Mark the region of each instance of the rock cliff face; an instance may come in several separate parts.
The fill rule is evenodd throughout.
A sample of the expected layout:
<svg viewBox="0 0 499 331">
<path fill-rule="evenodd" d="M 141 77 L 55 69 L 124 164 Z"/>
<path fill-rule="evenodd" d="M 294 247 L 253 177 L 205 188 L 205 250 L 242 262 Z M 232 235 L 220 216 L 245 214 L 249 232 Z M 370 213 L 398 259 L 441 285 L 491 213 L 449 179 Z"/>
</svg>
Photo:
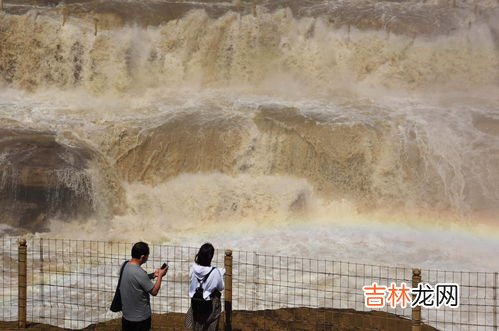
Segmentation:
<svg viewBox="0 0 499 331">
<path fill-rule="evenodd" d="M 57 141 L 55 133 L 15 129 L 0 129 L 0 207 L 4 212 L 2 222 L 34 231 L 44 230 L 44 221 L 49 217 L 65 219 L 75 219 L 89 215 L 99 211 L 99 203 L 94 199 L 95 191 L 105 186 L 106 177 L 95 173 L 91 169 L 93 163 L 102 161 L 97 153 L 83 144 L 72 146 Z M 116 194 L 116 199 L 121 196 Z"/>
</svg>

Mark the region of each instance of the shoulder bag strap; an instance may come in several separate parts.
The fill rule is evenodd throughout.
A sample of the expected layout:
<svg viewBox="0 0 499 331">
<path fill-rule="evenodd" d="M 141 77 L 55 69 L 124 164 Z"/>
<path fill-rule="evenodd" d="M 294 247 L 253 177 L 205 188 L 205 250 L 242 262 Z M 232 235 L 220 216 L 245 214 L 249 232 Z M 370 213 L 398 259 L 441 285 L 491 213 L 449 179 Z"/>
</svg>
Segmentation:
<svg viewBox="0 0 499 331">
<path fill-rule="evenodd" d="M 117 286 L 118 290 L 120 286 L 120 285 L 123 272 L 125 267 L 128 262 L 129 261 L 125 261 L 121 268 L 120 273 L 119 280 Z"/>
<path fill-rule="evenodd" d="M 212 268 L 207 275 L 206 275 L 201 279 L 200 279 L 196 277 L 200 285 L 202 286 L 203 283 L 206 282 L 207 279 L 211 273 L 215 268 L 216 267 L 212 267 Z"/>
</svg>

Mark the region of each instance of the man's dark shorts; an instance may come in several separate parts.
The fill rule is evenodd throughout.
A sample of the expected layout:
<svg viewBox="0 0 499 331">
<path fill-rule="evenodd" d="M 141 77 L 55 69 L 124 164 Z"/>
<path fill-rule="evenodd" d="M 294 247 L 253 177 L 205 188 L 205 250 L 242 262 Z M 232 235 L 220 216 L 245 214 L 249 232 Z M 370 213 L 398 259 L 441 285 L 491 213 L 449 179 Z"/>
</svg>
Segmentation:
<svg viewBox="0 0 499 331">
<path fill-rule="evenodd" d="M 122 331 L 149 331 L 151 328 L 151 318 L 149 318 L 143 321 L 135 322 L 129 321 L 124 318 L 122 318 Z"/>
</svg>

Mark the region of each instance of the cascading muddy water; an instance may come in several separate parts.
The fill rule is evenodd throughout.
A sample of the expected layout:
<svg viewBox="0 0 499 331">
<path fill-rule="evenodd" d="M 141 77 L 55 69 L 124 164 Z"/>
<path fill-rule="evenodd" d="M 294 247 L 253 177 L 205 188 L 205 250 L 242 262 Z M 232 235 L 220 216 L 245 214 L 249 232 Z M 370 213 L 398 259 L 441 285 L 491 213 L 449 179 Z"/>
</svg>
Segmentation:
<svg viewBox="0 0 499 331">
<path fill-rule="evenodd" d="M 79 220 L 94 214 L 99 214 L 103 217 L 108 217 L 114 213 L 119 212 L 120 190 L 113 187 L 113 176 L 108 173 L 105 164 L 96 152 L 82 144 L 78 146 L 71 145 L 71 141 L 67 139 L 56 138 L 55 133 L 14 128 L 0 130 L 1 166 L 0 190 L 3 215 L 3 223 L 35 231 L 47 230 L 47 218 L 56 218 L 68 220 L 74 219 Z"/>
<path fill-rule="evenodd" d="M 270 4 L 242 2 L 240 9 L 226 3 L 169 4 L 160 2 L 148 5 L 131 2 L 85 3 L 27 10 L 18 4 L 6 2 L 7 13 L 0 13 L 0 119 L 5 131 L 15 124 L 34 137 L 30 145 L 55 155 L 51 164 L 16 151 L 16 139 L 1 140 L 2 166 L 26 159 L 33 163 L 27 175 L 2 170 L 2 188 L 9 205 L 38 203 L 37 215 L 48 215 L 52 231 L 72 233 L 68 219 L 89 218 L 89 234 L 97 223 L 106 238 L 137 235 L 137 220 L 152 227 L 180 231 L 220 223 L 243 224 L 258 221 L 273 223 L 363 215 L 402 215 L 411 221 L 429 217 L 445 222 L 465 219 L 473 223 L 496 219 L 499 212 L 499 107 L 498 5 L 490 1 L 470 3 L 325 2 L 288 3 L 289 9 Z M 68 146 L 57 141 L 69 131 L 73 142 Z M 36 185 L 18 181 L 26 176 L 39 178 Z M 14 207 L 12 224 L 19 224 L 21 212 Z M 157 14 L 156 5 L 169 7 L 168 14 Z M 29 192 L 38 196 L 20 199 L 19 192 Z M 157 239 L 166 240 L 165 232 L 157 231 Z M 62 26 L 61 12 L 70 12 Z M 124 10 L 134 5 L 133 15 Z M 40 167 L 50 175 L 40 175 Z"/>
<path fill-rule="evenodd" d="M 412 5 L 414 12 L 404 13 L 396 2 L 391 7 L 385 3 L 385 16 L 367 11 L 364 15 L 353 3 L 340 10 L 332 6 L 330 15 L 296 18 L 288 8 L 268 13 L 260 6 L 254 15 L 244 15 L 228 12 L 216 18 L 210 18 L 205 11 L 196 11 L 153 27 L 112 26 L 114 21 L 103 14 L 101 25 L 112 25 L 94 36 L 91 18 L 74 18 L 62 27 L 56 11 L 49 11 L 43 16 L 32 11 L 22 16 L 3 14 L 1 24 L 1 43 L 0 58 L 2 65 L 1 78 L 10 86 L 31 89 L 52 87 L 65 88 L 83 87 L 98 93 L 139 91 L 151 87 L 172 87 L 200 85 L 204 87 L 221 86 L 238 84 L 253 90 L 274 90 L 278 84 L 287 91 L 291 82 L 298 88 L 310 93 L 318 89 L 330 92 L 338 88 L 378 87 L 404 89 L 467 88 L 490 86 L 497 87 L 497 37 L 497 6 L 481 4 L 456 9 L 451 6 Z M 355 24 L 374 28 L 385 27 L 381 30 L 358 30 Z M 483 15 L 476 13 L 478 5 Z M 343 22 L 348 16 L 353 22 Z M 400 19 L 408 19 L 403 25 Z M 447 9 L 451 14 L 443 14 Z"/>
</svg>

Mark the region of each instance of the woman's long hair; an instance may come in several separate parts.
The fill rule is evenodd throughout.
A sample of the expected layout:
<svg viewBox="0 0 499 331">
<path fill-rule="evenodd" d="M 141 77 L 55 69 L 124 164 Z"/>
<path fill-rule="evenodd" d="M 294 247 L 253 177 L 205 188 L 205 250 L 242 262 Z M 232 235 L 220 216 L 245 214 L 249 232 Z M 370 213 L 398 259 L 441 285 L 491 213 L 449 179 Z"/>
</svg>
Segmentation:
<svg viewBox="0 0 499 331">
<path fill-rule="evenodd" d="M 198 252 L 195 257 L 195 261 L 198 265 L 205 266 L 210 266 L 211 264 L 212 259 L 214 255 L 214 248 L 212 244 L 210 243 L 204 243 L 200 248 Z"/>
</svg>

